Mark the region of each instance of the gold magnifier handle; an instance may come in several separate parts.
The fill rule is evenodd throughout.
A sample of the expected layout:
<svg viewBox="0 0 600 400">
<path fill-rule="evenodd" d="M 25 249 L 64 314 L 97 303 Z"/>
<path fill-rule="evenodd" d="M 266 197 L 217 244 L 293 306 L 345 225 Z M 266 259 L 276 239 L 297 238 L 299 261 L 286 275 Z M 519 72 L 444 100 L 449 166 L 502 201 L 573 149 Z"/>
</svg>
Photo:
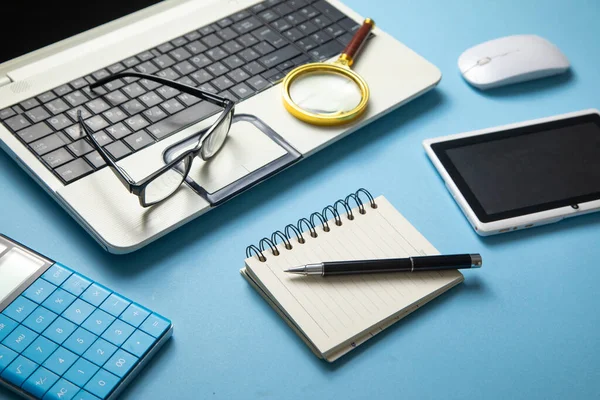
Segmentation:
<svg viewBox="0 0 600 400">
<path fill-rule="evenodd" d="M 364 45 L 371 31 L 375 27 L 375 22 L 370 18 L 366 18 L 363 23 L 346 47 L 338 59 L 335 63 L 348 67 L 350 67 L 353 63 L 358 54 Z"/>
</svg>

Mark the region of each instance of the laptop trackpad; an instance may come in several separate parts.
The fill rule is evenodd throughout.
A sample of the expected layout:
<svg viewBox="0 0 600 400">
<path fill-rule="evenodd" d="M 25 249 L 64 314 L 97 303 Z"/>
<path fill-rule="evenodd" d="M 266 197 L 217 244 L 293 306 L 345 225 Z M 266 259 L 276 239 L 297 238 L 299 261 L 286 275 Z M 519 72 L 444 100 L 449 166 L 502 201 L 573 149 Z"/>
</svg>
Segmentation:
<svg viewBox="0 0 600 400">
<path fill-rule="evenodd" d="M 228 137 L 222 149 L 210 161 L 204 161 L 199 157 L 195 158 L 188 176 L 208 192 L 213 193 L 256 170 L 287 154 L 286 150 L 271 139 L 251 122 L 241 120 L 233 123 Z"/>
</svg>

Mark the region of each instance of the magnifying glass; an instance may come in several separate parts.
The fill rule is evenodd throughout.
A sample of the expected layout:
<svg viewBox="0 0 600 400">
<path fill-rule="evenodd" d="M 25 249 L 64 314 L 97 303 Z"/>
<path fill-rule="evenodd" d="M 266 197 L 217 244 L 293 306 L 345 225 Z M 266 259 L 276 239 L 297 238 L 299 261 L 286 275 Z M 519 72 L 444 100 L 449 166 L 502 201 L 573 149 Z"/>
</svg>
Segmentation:
<svg viewBox="0 0 600 400">
<path fill-rule="evenodd" d="M 374 26 L 374 21 L 367 18 L 337 60 L 333 63 L 318 62 L 297 67 L 288 73 L 283 82 L 283 100 L 285 108 L 295 117 L 305 122 L 316 125 L 328 126 L 345 124 L 358 118 L 366 109 L 370 94 L 366 81 L 359 75 L 350 69 L 356 56 L 362 47 Z"/>
</svg>

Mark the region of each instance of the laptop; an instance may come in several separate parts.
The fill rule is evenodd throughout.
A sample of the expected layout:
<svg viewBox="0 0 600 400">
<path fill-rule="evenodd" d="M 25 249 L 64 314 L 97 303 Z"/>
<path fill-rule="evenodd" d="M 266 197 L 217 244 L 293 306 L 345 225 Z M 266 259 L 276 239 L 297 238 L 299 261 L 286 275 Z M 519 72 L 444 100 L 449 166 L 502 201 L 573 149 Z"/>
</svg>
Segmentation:
<svg viewBox="0 0 600 400">
<path fill-rule="evenodd" d="M 359 120 L 341 127 L 317 127 L 301 122 L 286 112 L 281 99 L 281 81 L 287 72 L 296 66 L 315 61 L 325 61 L 338 56 L 365 18 L 337 0 L 170 0 L 130 13 L 133 2 L 123 6 L 109 6 L 113 14 L 122 8 L 128 14 L 75 35 L 0 64 L 0 146 L 106 250 L 117 254 L 135 251 L 290 166 L 302 160 L 431 89 L 440 81 L 442 75 L 436 67 L 402 43 L 377 27 L 353 67 L 369 84 L 371 95 L 368 110 Z M 204 114 L 196 99 L 145 80 L 122 79 L 111 82 L 97 92 L 90 92 L 88 85 L 100 78 L 130 68 L 138 71 L 165 76 L 236 100 L 236 117 L 226 144 L 216 157 L 209 161 L 195 160 L 187 183 L 166 201 L 149 208 L 141 207 L 136 196 L 129 193 L 94 150 L 74 121 L 80 109 L 103 146 L 133 179 L 141 179 L 162 166 L 174 147 L 207 128 L 217 116 Z M 108 7 L 106 3 L 91 2 L 79 19 Z M 89 24 L 101 23 L 90 18 Z"/>
</svg>

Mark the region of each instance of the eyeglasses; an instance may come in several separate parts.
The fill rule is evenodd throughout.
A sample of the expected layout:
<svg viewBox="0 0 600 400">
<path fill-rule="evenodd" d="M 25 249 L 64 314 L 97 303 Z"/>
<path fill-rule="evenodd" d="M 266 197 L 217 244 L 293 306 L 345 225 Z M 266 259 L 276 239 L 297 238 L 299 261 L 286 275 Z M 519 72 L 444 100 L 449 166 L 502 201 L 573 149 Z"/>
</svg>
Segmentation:
<svg viewBox="0 0 600 400">
<path fill-rule="evenodd" d="M 147 74 L 132 72 L 122 72 L 99 80 L 89 86 L 92 90 L 113 80 L 123 77 L 136 77 L 156 82 L 176 89 L 180 91 L 224 108 L 220 115 L 210 128 L 199 139 L 196 145 L 178 156 L 167 164 L 147 177 L 139 181 L 135 181 L 120 167 L 116 163 L 109 154 L 99 143 L 91 130 L 84 121 L 81 112 L 77 111 L 78 121 L 96 149 L 102 158 L 129 192 L 137 196 L 142 207 L 148 207 L 161 202 L 173 195 L 182 184 L 189 173 L 194 158 L 199 155 L 205 161 L 215 156 L 223 146 L 229 133 L 234 112 L 234 102 L 220 96 L 180 83 L 163 78 Z"/>
</svg>

